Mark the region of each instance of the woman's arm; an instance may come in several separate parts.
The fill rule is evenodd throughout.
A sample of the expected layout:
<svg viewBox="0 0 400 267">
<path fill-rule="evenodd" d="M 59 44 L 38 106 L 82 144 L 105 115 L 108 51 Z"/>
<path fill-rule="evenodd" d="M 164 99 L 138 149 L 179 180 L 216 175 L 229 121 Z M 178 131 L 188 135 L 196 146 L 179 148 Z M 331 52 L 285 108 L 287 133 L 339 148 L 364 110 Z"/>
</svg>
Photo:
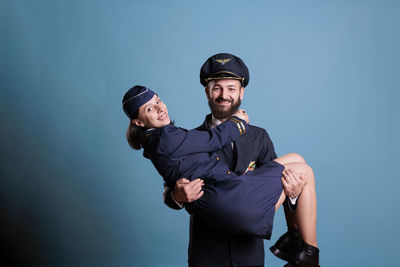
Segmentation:
<svg viewBox="0 0 400 267">
<path fill-rule="evenodd" d="M 164 153 L 172 157 L 182 157 L 180 156 L 196 153 L 209 152 L 213 152 L 234 141 L 240 136 L 246 133 L 248 126 L 246 122 L 238 117 L 234 116 L 229 120 L 222 123 L 217 127 L 207 131 L 191 130 L 186 130 L 172 126 L 167 126 L 162 129 L 161 133 L 159 146 L 160 152 Z"/>
</svg>

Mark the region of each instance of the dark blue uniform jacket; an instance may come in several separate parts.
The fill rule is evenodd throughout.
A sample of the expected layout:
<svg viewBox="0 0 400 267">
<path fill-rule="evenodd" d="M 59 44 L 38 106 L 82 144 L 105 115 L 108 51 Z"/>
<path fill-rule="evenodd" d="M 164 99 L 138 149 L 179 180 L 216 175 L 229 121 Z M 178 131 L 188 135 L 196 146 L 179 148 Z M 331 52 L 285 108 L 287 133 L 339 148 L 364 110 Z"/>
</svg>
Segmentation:
<svg viewBox="0 0 400 267">
<path fill-rule="evenodd" d="M 146 142 L 144 144 L 144 156 L 150 159 L 164 180 L 167 186 L 174 186 L 177 179 L 185 177 L 192 181 L 198 177 L 206 178 L 206 183 L 214 183 L 229 180 L 234 176 L 224 162 L 219 160 L 219 158 L 215 151 L 232 142 L 245 133 L 247 126 L 246 122 L 234 116 L 233 118 L 223 123 L 217 127 L 208 131 L 192 130 L 186 130 L 172 125 L 168 125 L 151 131 L 148 135 Z"/>
<path fill-rule="evenodd" d="M 220 232 L 209 227 L 194 215 L 191 215 L 190 222 L 190 238 L 188 251 L 189 257 L 189 264 L 192 266 L 219 266 L 223 267 L 228 266 L 255 266 L 264 264 L 264 247 L 262 239 L 250 236 L 232 235 Z M 234 151 L 230 144 L 225 145 L 222 149 L 217 151 L 218 156 L 222 158 L 231 170 L 240 175 L 245 171 L 251 161 L 255 161 L 257 166 L 262 165 L 276 158 L 274 147 L 266 131 L 261 128 L 249 125 L 246 134 L 239 137 L 234 143 Z M 170 207 L 174 209 L 181 209 L 173 200 L 168 189 L 165 193 L 165 203 Z M 197 130 L 206 131 L 210 129 L 209 124 L 212 115 L 208 115 L 202 125 L 197 128 Z M 168 188 L 173 188 L 173 184 Z"/>
</svg>

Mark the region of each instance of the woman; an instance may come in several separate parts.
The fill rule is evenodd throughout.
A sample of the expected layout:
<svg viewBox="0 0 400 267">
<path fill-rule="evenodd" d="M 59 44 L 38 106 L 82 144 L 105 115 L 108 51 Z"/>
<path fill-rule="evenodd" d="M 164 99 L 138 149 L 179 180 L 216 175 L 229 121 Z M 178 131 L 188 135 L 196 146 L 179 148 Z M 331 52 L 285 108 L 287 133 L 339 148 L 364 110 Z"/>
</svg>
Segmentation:
<svg viewBox="0 0 400 267">
<path fill-rule="evenodd" d="M 234 117 L 215 128 L 208 131 L 186 130 L 176 127 L 171 124 L 166 106 L 152 90 L 142 86 L 134 86 L 125 95 L 123 99 L 123 109 L 131 121 L 127 134 L 128 141 L 132 148 L 137 149 L 144 148 L 144 156 L 150 159 L 168 186 L 173 186 L 179 177 L 186 177 L 190 180 L 200 177 L 205 181 L 203 197 L 192 203 L 188 203 L 185 207 L 190 213 L 194 213 L 210 226 L 229 233 L 240 234 L 249 234 L 268 239 L 271 235 L 274 214 L 277 208 L 283 203 L 285 196 L 283 185 L 288 185 L 294 179 L 304 180 L 302 195 L 298 200 L 298 207 L 292 222 L 300 231 L 301 235 L 309 246 L 316 249 L 316 204 L 314 178 L 311 169 L 292 154 L 281 157 L 267 164 L 258 167 L 256 171 L 247 173 L 239 176 L 229 170 L 225 163 L 219 158 L 215 151 L 234 141 L 240 136 L 246 133 L 247 125 L 246 121 L 247 115 L 242 111 L 237 112 Z M 307 263 L 303 266 L 314 266 Z M 284 177 L 281 182 L 282 172 Z M 303 260 L 293 261 L 298 263 Z"/>
</svg>

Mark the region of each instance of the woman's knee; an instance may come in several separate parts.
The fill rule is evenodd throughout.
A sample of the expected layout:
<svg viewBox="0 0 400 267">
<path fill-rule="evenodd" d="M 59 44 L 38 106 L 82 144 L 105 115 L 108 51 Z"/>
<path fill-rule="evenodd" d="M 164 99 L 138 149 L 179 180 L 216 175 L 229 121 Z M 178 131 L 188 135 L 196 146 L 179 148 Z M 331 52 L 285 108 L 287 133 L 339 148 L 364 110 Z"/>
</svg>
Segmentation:
<svg viewBox="0 0 400 267">
<path fill-rule="evenodd" d="M 288 153 L 290 154 L 286 154 L 293 160 L 292 162 L 306 163 L 305 159 L 299 154 L 297 153 Z"/>
<path fill-rule="evenodd" d="M 275 159 L 273 160 L 283 165 L 286 165 L 292 163 L 305 163 L 305 162 L 304 158 L 300 155 L 296 153 L 289 153 Z"/>
<path fill-rule="evenodd" d="M 284 165 L 285 167 L 285 169 L 290 169 L 299 174 L 303 174 L 302 176 L 306 183 L 309 182 L 314 181 L 314 173 L 312 167 L 305 163 L 302 163 L 297 162 L 293 163 L 289 163 Z"/>
<path fill-rule="evenodd" d="M 306 182 L 314 182 L 315 179 L 314 174 L 312 167 L 307 164 L 304 164 L 304 171 L 305 175 L 304 180 L 305 178 Z"/>
</svg>

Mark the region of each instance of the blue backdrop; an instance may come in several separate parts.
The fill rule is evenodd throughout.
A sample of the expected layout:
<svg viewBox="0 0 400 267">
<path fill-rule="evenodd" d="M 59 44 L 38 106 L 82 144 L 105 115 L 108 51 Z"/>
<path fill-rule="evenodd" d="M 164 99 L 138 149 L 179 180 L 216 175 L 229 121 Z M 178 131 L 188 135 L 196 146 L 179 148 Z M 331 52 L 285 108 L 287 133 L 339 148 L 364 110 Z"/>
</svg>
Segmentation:
<svg viewBox="0 0 400 267">
<path fill-rule="evenodd" d="M 400 179 L 397 169 L 400 131 L 399 122 L 400 3 L 396 1 L 162 1 L 80 1 L 32 1 L 2 0 L 0 5 L 1 23 L 0 75 L 1 79 L 0 114 L 1 121 L 0 144 L 0 205 L 2 258 L 21 266 L 186 266 L 189 218 L 185 211 L 172 211 L 162 204 L 162 180 L 141 153 L 130 149 L 125 139 L 128 121 L 121 109 L 121 100 L 125 91 L 134 84 L 144 84 L 157 91 L 167 104 L 171 115 L 179 126 L 190 128 L 198 126 L 209 111 L 205 95 L 198 78 L 201 65 L 209 56 L 219 52 L 228 52 L 240 56 L 250 68 L 251 80 L 245 92 L 243 106 L 250 115 L 252 124 L 266 128 L 270 134 L 278 155 L 296 151 L 304 156 L 316 173 L 318 201 L 318 235 L 322 266 L 397 266 L 400 214 L 398 206 Z M 278 211 L 272 241 L 265 241 L 266 249 L 285 231 L 283 212 Z M 266 266 L 283 266 L 282 262 L 266 250 Z"/>
</svg>

